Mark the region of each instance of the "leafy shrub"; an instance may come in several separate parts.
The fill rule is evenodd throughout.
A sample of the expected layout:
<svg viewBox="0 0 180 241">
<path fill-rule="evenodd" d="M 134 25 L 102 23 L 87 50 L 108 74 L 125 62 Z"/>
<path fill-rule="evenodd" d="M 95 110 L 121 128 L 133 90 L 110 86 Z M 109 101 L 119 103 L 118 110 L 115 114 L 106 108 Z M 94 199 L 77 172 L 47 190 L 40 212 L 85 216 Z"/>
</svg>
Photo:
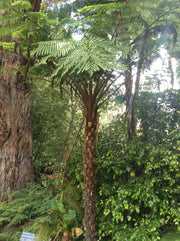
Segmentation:
<svg viewBox="0 0 180 241">
<path fill-rule="evenodd" d="M 105 237 L 111 237 L 111 240 L 123 240 L 159 240 L 161 229 L 167 225 L 171 225 L 173 224 L 179 226 L 180 222 L 180 208 L 179 204 L 180 178 L 180 172 L 179 151 L 173 151 L 169 148 L 160 145 L 155 147 L 149 144 L 144 147 L 144 153 L 142 156 L 142 149 L 138 149 L 138 153 L 132 153 L 133 146 L 137 147 L 137 143 L 131 143 L 131 149 L 127 151 L 129 152 L 128 158 L 124 156 L 126 160 L 126 165 L 124 165 L 124 160 L 119 159 L 119 164 L 113 169 L 117 168 L 117 171 L 114 171 L 114 177 L 116 180 L 113 185 L 107 183 L 102 186 L 99 193 L 101 214 L 102 212 L 104 214 L 100 217 L 99 232 L 101 240 L 106 240 Z M 104 174 L 108 168 L 108 161 L 103 169 Z M 108 158 L 112 163 L 113 154 Z M 116 181 L 118 177 L 120 181 Z"/>
<path fill-rule="evenodd" d="M 20 191 L 11 191 L 9 194 L 9 198 L 7 201 L 0 203 L 0 231 L 0 240 L 5 241 L 10 241 L 19 240 L 22 231 L 37 233 L 37 240 L 61 240 L 62 236 L 64 232 L 69 232 L 73 227 L 74 233 L 71 234 L 78 237 L 84 232 L 78 227 L 82 225 L 81 224 L 82 212 L 80 202 L 80 196 L 76 189 L 66 180 L 64 180 L 64 191 L 55 197 L 53 196 L 55 192 L 36 184 L 28 184 L 26 188 Z M 56 193 L 58 192 L 56 189 Z"/>
<path fill-rule="evenodd" d="M 74 229 L 75 230 L 80 230 L 80 229 L 76 227 L 78 226 L 78 222 L 76 218 L 76 213 L 74 210 L 70 209 L 66 209 L 61 198 L 55 198 L 51 200 L 50 207 L 50 211 L 51 211 L 48 216 L 41 219 L 41 224 L 36 236 L 36 240 L 39 241 L 44 240 L 42 241 L 57 240 L 61 240 L 64 234 L 69 233 L 69 236 L 73 237 L 72 236 L 73 233 L 70 234 L 70 230 Z M 82 229 L 79 235 L 79 236 L 83 233 Z"/>
<path fill-rule="evenodd" d="M 121 130 L 123 126 L 115 125 L 116 121 L 109 126 L 107 130 L 103 130 L 102 137 L 100 143 L 97 163 L 98 163 L 97 197 L 98 203 L 97 207 L 98 213 L 99 235 L 100 240 L 143 241 L 153 241 L 160 240 L 163 230 L 165 230 L 170 226 L 180 227 L 180 199 L 179 195 L 180 189 L 180 133 L 178 128 L 174 128 L 178 125 L 178 118 L 174 119 L 170 115 L 176 116 L 178 112 L 177 106 L 172 112 L 167 113 L 163 109 L 159 107 L 160 116 L 164 121 L 169 120 L 162 131 L 161 122 L 151 123 L 146 118 L 141 116 L 141 121 L 148 123 L 148 128 L 144 129 L 143 125 L 136 137 L 132 142 L 128 143 L 124 142 Z M 152 115 L 152 109 L 147 110 L 151 111 L 147 117 Z M 105 142 L 111 143 L 106 147 Z M 174 103 L 171 99 L 171 103 Z M 113 138 L 119 136 L 119 138 Z"/>
</svg>

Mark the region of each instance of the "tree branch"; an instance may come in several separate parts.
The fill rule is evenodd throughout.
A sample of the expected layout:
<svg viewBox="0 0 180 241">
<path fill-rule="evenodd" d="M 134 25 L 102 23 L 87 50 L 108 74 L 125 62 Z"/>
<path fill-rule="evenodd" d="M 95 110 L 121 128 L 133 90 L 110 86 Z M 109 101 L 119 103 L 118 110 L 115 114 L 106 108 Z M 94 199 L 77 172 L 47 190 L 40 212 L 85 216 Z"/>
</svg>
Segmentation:
<svg viewBox="0 0 180 241">
<path fill-rule="evenodd" d="M 112 85 L 113 84 L 115 83 L 117 79 L 121 76 L 122 73 L 116 77 L 107 87 L 106 89 L 104 88 L 100 95 L 99 95 L 97 99 L 97 103 L 100 101 L 107 92 Z"/>
<path fill-rule="evenodd" d="M 145 34 L 153 25 L 154 24 L 161 18 L 167 14 L 169 13 L 167 12 L 165 13 L 164 13 L 161 15 L 156 19 L 148 26 L 147 27 L 143 32 L 140 32 L 142 33 L 138 35 L 130 45 L 132 46 L 135 42 Z"/>
<path fill-rule="evenodd" d="M 104 99 L 98 106 L 98 108 L 102 105 L 114 95 L 124 84 L 123 82 L 121 85 L 120 83 L 120 86 L 114 90 L 111 94 L 107 96 L 108 97 Z"/>
</svg>

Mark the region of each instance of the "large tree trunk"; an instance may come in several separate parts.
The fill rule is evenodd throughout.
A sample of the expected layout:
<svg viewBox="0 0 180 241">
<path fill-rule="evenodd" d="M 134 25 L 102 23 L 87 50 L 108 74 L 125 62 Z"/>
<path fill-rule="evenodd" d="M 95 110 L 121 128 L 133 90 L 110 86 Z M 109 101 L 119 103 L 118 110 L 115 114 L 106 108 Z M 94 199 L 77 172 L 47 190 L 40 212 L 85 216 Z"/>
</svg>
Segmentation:
<svg viewBox="0 0 180 241">
<path fill-rule="evenodd" d="M 9 190 L 15 190 L 24 188 L 27 182 L 32 182 L 34 179 L 32 161 L 32 138 L 31 115 L 31 110 L 30 103 L 28 98 L 29 88 L 26 82 L 26 77 L 22 76 L 20 72 L 17 74 L 11 71 L 6 70 L 0 76 L 0 202 L 6 198 L 6 192 Z M 2 40 L 8 42 L 14 41 L 18 49 L 19 47 L 19 54 L 4 52 L 2 48 L 0 50 L 0 67 L 11 68 L 17 69 L 21 66 L 25 64 L 25 62 L 21 54 L 20 48 L 18 43 L 18 39 L 12 39 L 11 37 L 7 37 Z M 39 10 L 40 4 L 39 0 L 32 0 L 31 2 L 33 5 L 32 11 Z"/>
<path fill-rule="evenodd" d="M 39 12 L 42 0 L 29 0 L 30 4 L 31 2 L 32 7 L 32 11 L 35 12 Z"/>
<path fill-rule="evenodd" d="M 14 77 L 14 73 L 9 71 L 5 71 L 0 77 L 0 184 L 0 200 L 3 200 L 5 197 L 5 192 L 9 190 L 14 190 L 23 188 L 27 182 L 32 182 L 34 179 L 33 175 L 32 160 L 32 145 L 31 110 L 27 94 L 28 94 L 28 87 L 25 83 L 25 79 L 21 76 L 15 75 Z M 18 57 L 14 55 L 9 53 L 4 53 L 2 60 L 2 67 L 6 67 L 15 68 L 19 66 L 20 62 Z"/>
<path fill-rule="evenodd" d="M 95 201 L 95 166 L 96 140 L 97 128 L 98 114 L 96 109 L 92 103 L 91 99 L 90 98 L 89 103 L 91 103 L 88 107 L 84 109 L 84 118 L 85 132 L 84 139 L 85 137 L 84 144 L 83 159 L 84 181 L 84 197 L 85 201 L 84 206 L 85 210 L 85 214 L 83 222 L 84 223 L 85 235 L 86 241 L 96 241 L 98 240 L 97 235 L 96 212 Z"/>
</svg>

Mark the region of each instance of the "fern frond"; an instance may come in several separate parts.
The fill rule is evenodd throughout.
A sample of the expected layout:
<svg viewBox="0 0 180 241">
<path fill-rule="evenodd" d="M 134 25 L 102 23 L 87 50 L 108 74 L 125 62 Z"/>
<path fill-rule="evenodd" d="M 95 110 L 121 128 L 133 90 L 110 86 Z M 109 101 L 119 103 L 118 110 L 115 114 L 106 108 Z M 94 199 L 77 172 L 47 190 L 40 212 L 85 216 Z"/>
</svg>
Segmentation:
<svg viewBox="0 0 180 241">
<path fill-rule="evenodd" d="M 24 25 L 24 23 L 22 22 L 18 22 L 14 24 L 13 25 L 4 27 L 0 29 L 0 38 L 2 38 L 4 36 L 8 36 L 15 32 L 16 31 L 20 30 Z"/>
<path fill-rule="evenodd" d="M 8 12 L 11 4 L 12 4 L 12 1 L 11 0 L 7 0 L 5 1 L 0 1 L 0 15 L 3 13 Z"/>
<path fill-rule="evenodd" d="M 19 10 L 21 12 L 25 10 L 27 11 L 31 9 L 32 6 L 31 5 L 29 1 L 19 0 L 20 1 L 15 1 L 15 2 L 11 4 L 12 9 L 15 10 Z"/>
<path fill-rule="evenodd" d="M 9 14 L 5 15 L 2 16 L 0 20 L 0 24 L 3 25 L 8 24 L 9 25 L 14 23 L 18 21 L 16 20 L 19 20 L 20 14 L 17 12 L 10 12 Z"/>
<path fill-rule="evenodd" d="M 40 56 L 49 55 L 52 57 L 56 57 L 58 58 L 64 56 L 65 56 L 72 50 L 76 47 L 76 41 L 67 41 L 51 40 L 53 41 L 39 42 L 38 48 L 33 51 L 32 50 L 32 55 Z"/>
<path fill-rule="evenodd" d="M 8 1 L 5 5 L 4 1 L 2 4 L 2 8 L 1 9 L 2 13 L 7 13 L 2 15 L 0 19 L 0 23 L 3 27 L 3 29 L 8 26 L 9 28 L 14 27 L 11 25 L 17 25 L 17 23 L 23 23 L 22 19 L 25 15 L 24 10 L 28 11 L 29 10 L 31 9 L 31 5 L 28 1 L 20 0 L 22 1 L 17 1 L 13 3 Z M 6 35 L 5 33 L 4 35 Z"/>
<path fill-rule="evenodd" d="M 0 217 L 0 225 L 1 227 L 4 223 L 8 223 L 10 220 L 10 218 L 8 217 Z"/>
<path fill-rule="evenodd" d="M 28 220 L 29 216 L 28 218 L 28 215 L 23 214 L 19 214 L 15 216 L 11 221 L 10 223 L 9 221 L 9 226 L 13 225 L 17 225 L 22 223 L 22 221 L 27 220 Z"/>
<path fill-rule="evenodd" d="M 0 46 L 4 46 L 3 47 L 4 52 L 5 50 L 9 51 L 13 51 L 15 46 L 15 43 L 11 42 L 10 43 L 8 42 L 0 42 Z"/>
<path fill-rule="evenodd" d="M 121 10 L 125 7 L 126 3 L 114 2 L 116 3 L 101 4 L 90 6 L 86 6 L 83 8 L 77 11 L 80 13 L 87 14 L 89 15 L 90 13 L 91 15 L 97 13 L 97 12 L 100 13 L 112 12 Z"/>
<path fill-rule="evenodd" d="M 53 77 L 58 75 L 59 71 L 62 78 L 67 72 L 71 74 L 75 73 L 79 74 L 85 72 L 89 73 L 92 76 L 94 72 L 100 71 L 98 70 L 103 69 L 108 70 L 118 68 L 115 60 L 117 53 L 120 53 L 119 49 L 111 42 L 100 38 L 90 37 L 90 38 L 79 41 L 72 40 L 67 42 L 61 41 L 56 41 L 40 42 L 38 48 L 34 50 L 32 54 L 34 54 L 37 56 L 42 56 L 47 55 L 46 59 L 42 58 L 42 60 L 37 65 L 44 64 L 47 58 L 55 58 L 58 60 L 58 64 L 56 64 L 56 68 L 52 75 Z"/>
</svg>

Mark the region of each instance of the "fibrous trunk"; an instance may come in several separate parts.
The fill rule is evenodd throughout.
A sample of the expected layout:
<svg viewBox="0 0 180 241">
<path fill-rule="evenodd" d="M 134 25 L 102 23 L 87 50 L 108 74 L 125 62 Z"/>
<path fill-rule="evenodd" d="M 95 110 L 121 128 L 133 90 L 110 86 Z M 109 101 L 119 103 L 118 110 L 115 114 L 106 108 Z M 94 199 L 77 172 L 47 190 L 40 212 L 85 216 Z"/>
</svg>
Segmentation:
<svg viewBox="0 0 180 241">
<path fill-rule="evenodd" d="M 85 129 L 83 159 L 84 181 L 84 197 L 85 201 L 84 206 L 85 210 L 85 214 L 83 222 L 84 222 L 85 235 L 86 241 L 97 241 L 97 232 L 96 217 L 95 196 L 95 166 L 96 140 L 97 124 L 98 116 L 97 112 L 92 110 L 85 109 L 84 112 L 84 121 Z"/>
</svg>

